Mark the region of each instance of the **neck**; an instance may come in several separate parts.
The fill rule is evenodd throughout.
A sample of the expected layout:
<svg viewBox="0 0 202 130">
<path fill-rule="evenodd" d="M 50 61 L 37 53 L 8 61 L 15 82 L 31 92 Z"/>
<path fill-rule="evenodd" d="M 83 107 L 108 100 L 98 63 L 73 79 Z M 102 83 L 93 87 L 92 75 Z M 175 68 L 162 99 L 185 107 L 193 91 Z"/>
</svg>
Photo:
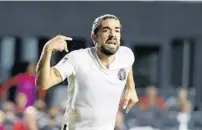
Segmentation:
<svg viewBox="0 0 202 130">
<path fill-rule="evenodd" d="M 115 57 L 115 55 L 110 55 L 112 56 L 105 55 L 105 54 L 101 52 L 97 49 L 97 51 L 96 52 L 102 64 L 106 66 L 108 69 L 109 67 L 109 65 L 114 61 Z"/>
</svg>

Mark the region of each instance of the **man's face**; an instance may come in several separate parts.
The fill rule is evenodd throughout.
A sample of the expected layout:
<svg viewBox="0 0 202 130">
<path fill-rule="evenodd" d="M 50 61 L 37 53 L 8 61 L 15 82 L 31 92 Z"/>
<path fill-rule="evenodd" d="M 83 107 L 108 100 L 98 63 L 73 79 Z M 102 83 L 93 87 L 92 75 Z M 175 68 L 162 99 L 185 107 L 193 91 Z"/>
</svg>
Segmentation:
<svg viewBox="0 0 202 130">
<path fill-rule="evenodd" d="M 98 31 L 95 39 L 96 45 L 100 51 L 106 55 L 112 55 L 116 53 L 120 46 L 121 30 L 121 26 L 119 21 L 111 18 L 106 19 L 101 21 L 101 25 Z"/>
</svg>

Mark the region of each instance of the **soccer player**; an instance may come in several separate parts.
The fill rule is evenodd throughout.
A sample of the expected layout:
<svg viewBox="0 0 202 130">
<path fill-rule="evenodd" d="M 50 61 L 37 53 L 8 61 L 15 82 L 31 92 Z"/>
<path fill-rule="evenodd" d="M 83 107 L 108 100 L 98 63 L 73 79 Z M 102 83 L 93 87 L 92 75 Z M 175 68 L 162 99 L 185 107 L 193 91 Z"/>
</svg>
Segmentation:
<svg viewBox="0 0 202 130">
<path fill-rule="evenodd" d="M 36 65 L 32 63 L 27 63 L 26 67 L 26 71 L 22 73 L 20 73 L 11 78 L 5 82 L 0 86 L 0 102 L 5 97 L 8 91 L 11 87 L 16 86 L 17 88 L 17 95 L 15 99 L 16 99 L 16 103 L 18 107 L 18 111 L 17 109 L 16 112 L 23 112 L 26 107 L 34 105 L 34 103 L 38 98 L 43 101 L 46 93 L 46 91 L 39 90 L 39 95 L 40 96 L 36 97 L 37 88 L 36 90 L 35 83 L 35 67 Z"/>
<path fill-rule="evenodd" d="M 132 66 L 135 60 L 133 52 L 128 47 L 120 46 L 121 32 L 122 28 L 119 19 L 113 15 L 106 14 L 99 17 L 94 21 L 92 28 L 91 37 L 95 45 L 94 47 L 72 51 L 65 56 L 59 63 L 51 67 L 50 64 L 51 56 L 54 51 L 68 51 L 67 48 L 68 41 L 73 39 L 60 34 L 47 42 L 44 47 L 39 61 L 37 65 L 37 74 L 36 83 L 38 87 L 45 90 L 61 82 L 67 78 L 68 80 L 68 101 L 66 110 L 62 124 L 62 130 L 113 130 L 115 124 L 116 116 L 119 106 L 119 102 L 123 91 L 126 85 L 125 100 L 123 107 L 128 112 L 138 100 L 134 84 Z"/>
</svg>

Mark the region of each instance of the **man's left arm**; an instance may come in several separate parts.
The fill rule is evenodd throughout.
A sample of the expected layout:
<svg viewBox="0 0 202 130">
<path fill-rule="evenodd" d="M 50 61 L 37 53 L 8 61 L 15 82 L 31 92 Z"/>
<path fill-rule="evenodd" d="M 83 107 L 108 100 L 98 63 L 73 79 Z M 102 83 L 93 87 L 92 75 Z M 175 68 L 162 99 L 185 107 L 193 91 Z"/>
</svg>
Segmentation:
<svg viewBox="0 0 202 130">
<path fill-rule="evenodd" d="M 133 71 L 132 66 L 129 71 L 126 83 L 126 86 L 125 99 L 123 106 L 123 109 L 126 109 L 126 113 L 128 113 L 129 110 L 132 109 L 133 106 L 139 101 L 135 87 L 135 84 L 133 76 Z"/>
</svg>

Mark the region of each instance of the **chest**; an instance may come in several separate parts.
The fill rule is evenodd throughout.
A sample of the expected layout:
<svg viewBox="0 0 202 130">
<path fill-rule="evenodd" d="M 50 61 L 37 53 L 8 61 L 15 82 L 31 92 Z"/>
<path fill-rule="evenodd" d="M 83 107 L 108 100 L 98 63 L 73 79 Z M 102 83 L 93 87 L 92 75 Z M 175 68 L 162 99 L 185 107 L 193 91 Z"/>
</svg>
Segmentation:
<svg viewBox="0 0 202 130">
<path fill-rule="evenodd" d="M 77 71 L 76 77 L 81 81 L 88 84 L 96 84 L 111 85 L 120 85 L 124 86 L 126 82 L 127 77 L 129 69 L 126 65 L 122 64 L 119 65 L 118 63 L 116 64 L 111 68 L 107 69 L 105 68 L 96 61 L 97 60 L 91 59 L 89 57 L 88 62 L 83 62 L 83 64 L 80 64 Z"/>
</svg>

